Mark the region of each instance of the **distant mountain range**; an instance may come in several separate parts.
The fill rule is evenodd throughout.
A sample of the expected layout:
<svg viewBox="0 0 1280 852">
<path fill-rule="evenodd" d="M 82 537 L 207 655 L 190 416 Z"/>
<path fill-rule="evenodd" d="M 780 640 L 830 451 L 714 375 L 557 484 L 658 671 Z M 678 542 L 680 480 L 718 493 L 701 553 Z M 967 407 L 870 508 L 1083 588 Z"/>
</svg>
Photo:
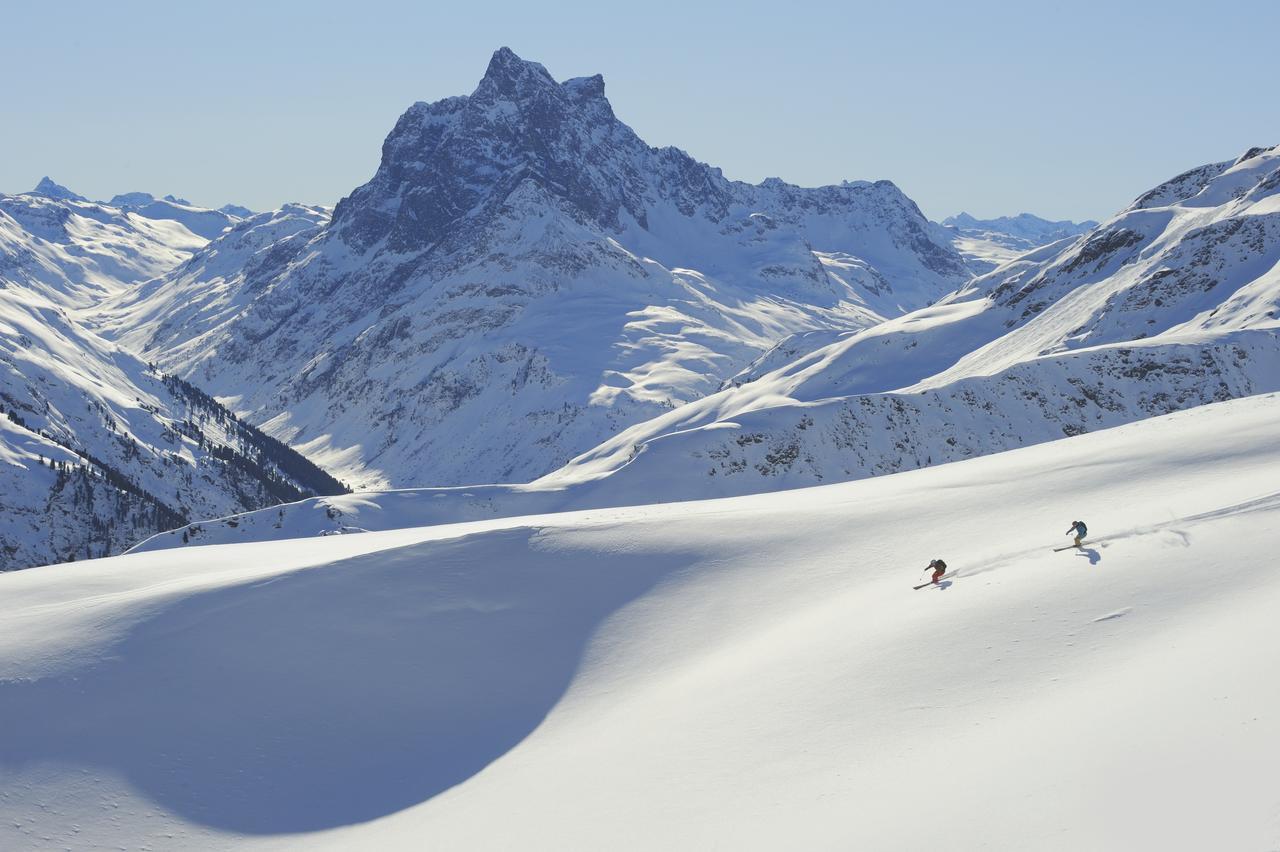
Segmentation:
<svg viewBox="0 0 1280 852">
<path fill-rule="evenodd" d="M 1026 213 L 1011 217 L 979 220 L 964 212 L 943 220 L 942 225 L 953 231 L 953 245 L 965 257 L 969 268 L 979 275 L 1028 251 L 1062 240 L 1075 238 L 1097 226 L 1097 221 L 1072 222 L 1067 220 L 1051 221 Z"/>
<path fill-rule="evenodd" d="M 128 192 L 113 196 L 109 201 L 95 203 L 101 206 L 128 211 L 150 219 L 177 221 L 193 233 L 207 240 L 212 239 L 237 221 L 252 216 L 253 212 L 239 205 L 229 204 L 215 210 L 199 207 L 184 199 L 169 194 L 160 199 L 147 192 Z M 92 203 L 86 198 L 45 176 L 29 194 L 65 201 Z"/>
</svg>

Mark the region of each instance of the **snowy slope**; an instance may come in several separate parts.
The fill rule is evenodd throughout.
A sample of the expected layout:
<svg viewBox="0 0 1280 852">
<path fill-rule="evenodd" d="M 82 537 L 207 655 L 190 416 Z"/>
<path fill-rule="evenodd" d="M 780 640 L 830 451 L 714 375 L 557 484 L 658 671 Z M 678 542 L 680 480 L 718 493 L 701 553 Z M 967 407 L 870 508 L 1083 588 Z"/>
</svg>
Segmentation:
<svg viewBox="0 0 1280 852">
<path fill-rule="evenodd" d="M 586 512 L 332 538 L 163 551 L 0 576 L 0 700 L 8 722 L 0 733 L 0 844 L 8 848 L 420 849 L 783 848 L 1129 850 L 1271 849 L 1280 843 L 1280 794 L 1272 781 L 1280 750 L 1279 574 L 1266 569 L 1280 512 L 1280 396 L 1236 400 L 999 455 L 859 482 L 729 500 Z M 955 576 L 941 588 L 911 591 L 926 561 L 945 557 Z M 1084 518 L 1094 534 L 1083 551 L 1053 553 L 1072 519 Z"/>
<path fill-rule="evenodd" d="M 335 207 L 331 222 L 309 234 L 293 233 L 240 277 L 199 259 L 138 296 L 136 317 L 120 302 L 103 332 L 130 335 L 129 344 L 227 400 L 239 413 L 353 481 L 368 485 L 524 481 L 551 471 L 618 430 L 705 395 L 793 331 L 859 329 L 928 303 L 965 283 L 969 276 L 945 233 L 888 181 L 803 189 L 773 178 L 755 186 L 733 181 L 675 148 L 652 149 L 614 115 L 600 76 L 556 82 L 543 67 L 502 48 L 472 95 L 412 105 L 387 137 L 378 173 Z M 218 295 L 192 310 L 188 294 L 208 286 Z M 204 251 L 221 251 L 232 230 Z"/>
<path fill-rule="evenodd" d="M 155 337 L 202 337 L 237 317 L 254 296 L 246 281 L 283 254 L 290 253 L 299 242 L 307 242 L 329 218 L 329 209 L 288 203 L 278 210 L 252 215 L 229 229 L 226 233 L 170 272 L 168 276 L 145 281 L 125 292 L 97 303 L 87 319 L 102 333 L 134 351 L 154 358 Z"/>
<path fill-rule="evenodd" d="M 253 214 L 245 208 L 234 205 L 227 205 L 217 210 L 200 207 L 187 200 L 170 195 L 158 198 L 148 192 L 129 192 L 118 194 L 105 202 L 93 202 L 45 176 L 29 194 L 61 201 L 79 202 L 126 211 L 147 219 L 176 222 L 192 233 L 206 240 L 212 239 L 228 227 Z"/>
</svg>

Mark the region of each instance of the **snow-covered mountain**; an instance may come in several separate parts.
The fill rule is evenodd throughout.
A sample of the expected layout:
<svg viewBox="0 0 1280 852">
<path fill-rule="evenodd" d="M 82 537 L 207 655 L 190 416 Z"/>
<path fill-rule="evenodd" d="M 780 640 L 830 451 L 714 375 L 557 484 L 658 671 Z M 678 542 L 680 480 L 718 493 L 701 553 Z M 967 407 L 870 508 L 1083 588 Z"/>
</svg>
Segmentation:
<svg viewBox="0 0 1280 852">
<path fill-rule="evenodd" d="M 1222 403 L 989 457 L 850 483 L 742 498 L 532 517 L 380 533 L 137 554 L 0 576 L 0 777 L 0 847 L 8 849 L 423 849 L 565 849 L 1264 850 L 1280 845 L 1275 767 L 1280 759 L 1280 572 L 1270 569 L 1280 511 L 1280 397 L 1270 395 Z M 1085 519 L 1092 533 L 1080 551 L 1053 552 L 1073 519 Z M 936 556 L 951 567 L 941 587 L 911 590 Z"/>
<path fill-rule="evenodd" d="M 84 328 L 66 308 L 18 284 L 0 280 L 0 495 L 0 571 L 117 552 L 157 532 L 183 525 L 188 519 L 254 509 L 315 494 L 340 493 L 343 487 L 290 449 L 241 422 L 210 397 L 180 379 L 160 375 L 141 360 Z"/>
<path fill-rule="evenodd" d="M 38 183 L 31 193 L 59 200 L 87 202 L 88 199 L 74 192 L 65 186 L 57 183 L 46 174 Z"/>
<path fill-rule="evenodd" d="M 0 570 L 118 552 L 153 533 L 185 523 L 186 519 L 253 509 L 316 493 L 339 493 L 343 487 L 289 449 L 239 421 L 202 391 L 176 378 L 162 376 L 141 359 L 95 333 L 85 321 L 106 322 L 105 305 L 190 259 L 207 241 L 177 221 L 140 215 L 136 210 L 39 192 L 0 197 L 0 422 Z"/>
<path fill-rule="evenodd" d="M 1090 220 L 1075 222 L 1068 220 L 1050 221 L 1025 212 L 1016 216 L 981 220 L 963 212 L 943 220 L 942 224 L 952 232 L 952 242 L 974 273 L 982 274 L 1029 251 L 1058 241 L 1077 237 L 1097 226 L 1098 222 Z"/>
<path fill-rule="evenodd" d="M 299 504 L 280 528 L 310 533 L 381 528 L 377 515 L 361 509 L 371 501 L 406 523 L 442 523 L 505 515 L 745 494 L 872 476 L 991 453 L 1217 401 L 1280 389 L 1280 149 L 1253 149 L 1238 159 L 1195 170 L 1165 183 L 1073 243 L 1060 242 L 1028 253 L 929 306 L 855 333 L 811 333 L 783 341 L 720 391 L 623 430 L 554 472 L 525 485 L 416 490 Z M 268 524 L 261 516 L 209 523 L 192 532 L 201 542 L 252 538 Z"/>
<path fill-rule="evenodd" d="M 24 195 L 34 195 L 61 201 L 79 202 L 97 207 L 130 212 L 152 220 L 177 222 L 187 230 L 209 241 L 236 222 L 253 214 L 245 208 L 229 204 L 216 210 L 200 207 L 185 199 L 169 195 L 159 198 L 147 192 L 131 192 L 119 194 L 104 202 L 93 202 L 45 176 L 34 189 Z"/>
<path fill-rule="evenodd" d="M 255 215 L 255 211 L 243 206 L 234 204 L 227 204 L 217 208 L 218 211 L 242 219 L 246 219 Z"/>
<path fill-rule="evenodd" d="M 150 219 L 175 221 L 207 240 L 211 240 L 245 217 L 238 212 L 244 209 L 229 205 L 216 209 L 201 208 L 186 200 L 169 195 L 159 198 L 145 192 L 132 192 L 114 196 L 107 204 Z"/>
<path fill-rule="evenodd" d="M 888 181 L 803 189 L 772 178 L 757 186 L 736 182 L 674 148 L 652 149 L 614 115 L 600 76 L 556 82 L 543 67 L 501 49 L 472 95 L 412 105 L 387 137 L 378 173 L 335 207 L 331 222 L 311 232 L 293 232 L 241 276 L 198 258 L 139 295 L 136 322 L 121 302 L 109 335 L 131 326 L 131 342 L 164 365 L 226 399 L 244 416 L 355 482 L 367 484 L 521 481 L 549 472 L 616 431 L 706 395 L 786 336 L 811 329 L 856 330 L 930 303 L 970 277 L 948 236 Z M 213 255 L 246 235 L 234 229 L 203 251 Z M 216 296 L 192 311 L 189 296 L 211 284 Z"/>
<path fill-rule="evenodd" d="M 8 285 L 0 290 L 0 488 L 4 495 L 4 511 L 0 513 L 0 570 L 118 552 L 155 532 L 183 525 L 188 518 L 221 515 L 291 501 L 316 493 L 339 493 L 343 487 L 291 450 L 241 422 L 201 391 L 175 378 L 160 375 L 139 360 L 80 327 L 65 310 L 35 294 Z"/>
<path fill-rule="evenodd" d="M 156 340 L 198 340 L 240 316 L 256 295 L 250 282 L 265 268 L 271 268 L 283 256 L 290 256 L 320 232 L 332 212 L 328 209 L 288 203 L 278 210 L 251 215 L 163 276 L 144 281 L 99 302 L 88 317 L 100 332 L 149 359 L 156 358 Z"/>
<path fill-rule="evenodd" d="M 1205 403 L 1280 389 L 1280 149 L 1253 149 L 1241 157 L 1180 176 L 1142 196 L 1132 206 L 1073 242 L 1052 244 L 1001 267 L 939 303 L 831 343 L 774 370 L 745 373 L 733 387 L 624 432 L 545 479 L 549 487 L 617 473 L 620 492 L 642 492 L 663 482 L 685 496 L 746 492 L 871 475 L 958 459 L 1074 434 Z"/>
</svg>

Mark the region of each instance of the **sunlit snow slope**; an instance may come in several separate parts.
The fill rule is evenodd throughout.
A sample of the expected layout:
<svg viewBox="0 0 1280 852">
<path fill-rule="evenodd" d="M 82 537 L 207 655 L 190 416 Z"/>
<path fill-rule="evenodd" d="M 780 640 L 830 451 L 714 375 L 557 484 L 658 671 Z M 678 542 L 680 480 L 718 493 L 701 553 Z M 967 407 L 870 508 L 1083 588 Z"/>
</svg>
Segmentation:
<svg viewBox="0 0 1280 852">
<path fill-rule="evenodd" d="M 0 846 L 7 848 L 385 848 L 1264 849 L 1280 846 L 1280 702 L 1279 575 L 1271 565 L 1280 510 L 1280 395 L 1231 401 L 997 455 L 857 482 L 727 500 L 585 512 L 346 536 L 160 551 L 0 576 L 0 777 Z M 956 575 L 941 588 L 911 589 L 931 557 L 945 557 Z M 1052 552 L 1073 519 L 1086 519 L 1094 536 L 1081 551 Z"/>
</svg>

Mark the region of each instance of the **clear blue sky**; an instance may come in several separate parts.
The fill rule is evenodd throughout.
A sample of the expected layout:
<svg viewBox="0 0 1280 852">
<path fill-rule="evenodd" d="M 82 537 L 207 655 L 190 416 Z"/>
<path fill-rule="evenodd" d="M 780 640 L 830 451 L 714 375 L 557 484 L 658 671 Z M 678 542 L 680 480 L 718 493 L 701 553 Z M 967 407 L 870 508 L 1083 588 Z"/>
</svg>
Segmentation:
<svg viewBox="0 0 1280 852">
<path fill-rule="evenodd" d="M 1280 141 L 1276 56 L 1280 2 L 891 2 L 645 2 L 544 4 L 499 0 L 437 4 L 398 2 L 70 2 L 5 4 L 0 61 L 0 191 L 26 191 L 45 173 L 94 199 L 133 189 L 181 195 L 211 207 L 232 201 L 263 210 L 291 200 L 332 204 L 374 173 L 383 137 L 409 103 L 471 92 L 498 45 L 543 63 L 557 79 L 603 72 L 614 111 L 652 145 L 678 145 L 736 178 L 754 181 L 773 175 L 808 186 L 848 179 L 893 179 L 935 219 L 963 210 L 982 216 L 1029 211 L 1052 217 L 1104 218 L 1154 184 L 1186 168 Z"/>
</svg>

